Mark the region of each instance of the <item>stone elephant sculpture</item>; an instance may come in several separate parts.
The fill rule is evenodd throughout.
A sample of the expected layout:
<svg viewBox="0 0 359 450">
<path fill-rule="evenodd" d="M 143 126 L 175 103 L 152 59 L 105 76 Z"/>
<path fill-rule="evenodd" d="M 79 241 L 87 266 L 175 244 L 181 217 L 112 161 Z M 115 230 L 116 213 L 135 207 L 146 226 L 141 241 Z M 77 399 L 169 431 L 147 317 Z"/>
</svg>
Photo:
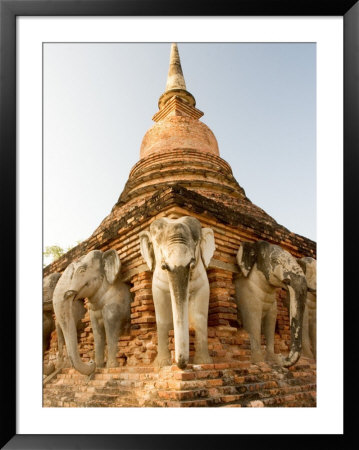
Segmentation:
<svg viewBox="0 0 359 450">
<path fill-rule="evenodd" d="M 53 302 L 56 318 L 62 330 L 70 360 L 73 367 L 81 373 L 89 375 L 94 371 L 96 366 L 102 367 L 104 363 L 105 345 L 107 341 L 107 367 L 118 367 L 117 356 L 119 335 L 128 333 L 130 328 L 130 305 L 132 296 L 128 285 L 119 279 L 121 264 L 116 250 L 109 250 L 105 252 L 94 250 L 68 266 L 57 286 L 59 293 L 55 290 Z M 94 338 L 95 356 L 95 362 L 84 363 L 81 359 L 78 351 L 75 315 L 73 306 L 76 300 L 87 298 Z"/>
<path fill-rule="evenodd" d="M 259 241 L 254 243 L 244 242 L 240 245 L 237 255 L 237 261 L 241 274 L 235 279 L 236 297 L 239 317 L 241 318 L 244 327 L 249 334 L 253 363 L 259 362 L 265 359 L 289 367 L 296 363 L 300 356 L 302 344 L 302 329 L 304 308 L 307 291 L 306 279 L 302 269 L 294 257 L 279 246 L 263 241 Z M 289 355 L 285 359 L 274 353 L 274 338 L 277 313 L 276 290 L 279 286 L 283 288 L 289 293 L 291 342 Z M 266 356 L 262 355 L 261 344 L 261 331 L 263 321 L 263 330 L 266 340 Z"/>
<path fill-rule="evenodd" d="M 303 271 L 306 277 L 307 285 L 307 294 L 304 312 L 303 323 L 302 346 L 302 350 L 303 356 L 310 358 L 316 359 L 316 272 L 317 274 L 316 265 L 316 259 L 309 257 L 304 257 L 297 260 Z"/>
<path fill-rule="evenodd" d="M 65 343 L 63 333 L 61 327 L 55 317 L 54 321 L 53 316 L 54 311 L 53 304 L 53 297 L 56 286 L 62 276 L 60 273 L 53 273 L 43 279 L 43 289 L 44 295 L 43 299 L 44 309 L 43 332 L 45 335 L 49 329 L 49 324 L 51 324 L 51 330 L 48 335 L 46 349 L 44 346 L 44 352 L 48 347 L 51 334 L 54 329 L 56 328 L 58 344 L 58 351 L 57 368 L 62 367 L 65 363 L 63 348 Z M 82 330 L 82 319 L 86 313 L 86 309 L 82 300 L 79 299 L 74 301 L 72 307 L 74 320 L 76 325 L 77 332 Z M 66 283 L 61 282 L 56 291 L 56 296 L 64 295 L 67 289 Z M 51 362 L 48 366 L 44 367 L 44 374 L 49 375 L 55 370 L 55 366 Z M 66 280 L 66 274 L 64 276 Z"/>
<path fill-rule="evenodd" d="M 55 321 L 53 315 L 53 302 L 52 304 L 54 290 L 58 281 L 60 280 L 61 274 L 56 272 L 44 277 L 43 282 L 43 357 L 50 344 L 51 334 L 55 329 Z M 44 367 L 44 372 L 46 375 L 54 370 L 54 367 L 50 365 L 51 366 Z"/>
<path fill-rule="evenodd" d="M 215 250 L 215 246 L 213 230 L 206 228 L 202 228 L 200 222 L 195 217 L 186 216 L 178 218 L 161 218 L 154 221 L 151 225 L 149 231 L 140 232 L 140 247 L 142 255 L 148 266 L 153 273 L 152 289 L 156 318 L 158 337 L 158 347 L 155 365 L 160 367 L 172 364 L 168 347 L 168 333 L 173 327 L 175 340 L 175 360 L 178 367 L 185 368 L 189 360 L 189 327 L 195 328 L 195 350 L 194 363 L 210 363 L 211 359 L 208 352 L 208 330 L 209 284 L 206 269 Z"/>
</svg>

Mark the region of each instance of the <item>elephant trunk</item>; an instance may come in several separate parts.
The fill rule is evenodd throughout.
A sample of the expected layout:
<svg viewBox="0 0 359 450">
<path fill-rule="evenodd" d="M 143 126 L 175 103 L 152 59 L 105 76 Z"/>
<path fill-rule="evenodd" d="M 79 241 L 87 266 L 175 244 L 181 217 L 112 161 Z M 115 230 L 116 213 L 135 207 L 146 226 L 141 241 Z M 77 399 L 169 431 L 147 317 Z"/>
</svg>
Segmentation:
<svg viewBox="0 0 359 450">
<path fill-rule="evenodd" d="M 306 297 L 307 289 L 307 285 L 305 280 L 302 276 L 292 274 L 292 280 L 288 286 L 289 298 L 291 339 L 291 343 L 289 355 L 285 359 L 283 363 L 284 367 L 289 367 L 295 364 L 300 358 L 302 347 L 302 336 L 303 320 Z"/>
<path fill-rule="evenodd" d="M 92 361 L 89 363 L 84 363 L 81 359 L 78 351 L 77 330 L 75 320 L 73 314 L 73 301 L 76 295 L 76 291 L 67 291 L 64 296 L 63 303 L 63 314 L 60 314 L 59 319 L 66 345 L 68 356 L 74 368 L 82 374 L 89 375 L 93 373 L 96 367 L 95 363 Z"/>
<path fill-rule="evenodd" d="M 180 369 L 184 369 L 188 363 L 189 359 L 189 332 L 188 309 L 189 285 L 189 267 L 181 267 L 175 267 L 172 271 L 168 271 L 169 283 L 171 295 L 174 327 L 175 349 L 175 360 L 177 365 Z"/>
</svg>

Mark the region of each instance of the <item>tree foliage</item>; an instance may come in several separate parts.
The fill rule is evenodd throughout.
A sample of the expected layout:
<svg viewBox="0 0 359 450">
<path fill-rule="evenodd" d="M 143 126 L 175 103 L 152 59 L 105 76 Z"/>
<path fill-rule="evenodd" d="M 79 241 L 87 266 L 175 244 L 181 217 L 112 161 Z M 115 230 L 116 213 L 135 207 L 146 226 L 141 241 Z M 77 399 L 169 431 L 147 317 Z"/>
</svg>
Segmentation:
<svg viewBox="0 0 359 450">
<path fill-rule="evenodd" d="M 75 245 L 70 246 L 67 248 L 63 248 L 58 245 L 46 246 L 45 249 L 43 253 L 44 259 L 47 259 L 46 264 L 44 261 L 44 266 L 48 264 L 53 262 L 59 258 L 74 247 L 82 242 L 81 240 L 77 240 Z"/>
<path fill-rule="evenodd" d="M 53 245 L 51 246 L 46 246 L 44 251 L 43 254 L 46 257 L 52 257 L 52 261 L 53 261 L 61 257 L 66 251 L 66 250 L 61 247 L 57 245 Z"/>
</svg>

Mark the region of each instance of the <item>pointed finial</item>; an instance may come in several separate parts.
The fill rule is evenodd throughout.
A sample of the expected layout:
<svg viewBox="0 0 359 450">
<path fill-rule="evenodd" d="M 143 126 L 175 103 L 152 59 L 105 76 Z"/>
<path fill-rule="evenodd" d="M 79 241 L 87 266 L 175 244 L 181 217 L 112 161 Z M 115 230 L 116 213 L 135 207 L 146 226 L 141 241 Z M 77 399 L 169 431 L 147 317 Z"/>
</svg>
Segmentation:
<svg viewBox="0 0 359 450">
<path fill-rule="evenodd" d="M 174 97 L 182 98 L 185 102 L 192 106 L 195 106 L 195 100 L 193 96 L 186 89 L 186 84 L 183 76 L 177 44 L 172 42 L 171 48 L 169 69 L 168 74 L 166 87 L 165 91 L 162 95 L 159 100 L 159 109 L 162 109 L 169 100 Z"/>
<path fill-rule="evenodd" d="M 179 89 L 186 90 L 186 86 L 182 70 L 177 44 L 172 42 L 170 57 L 170 61 L 167 82 L 165 91 L 175 89 Z"/>
</svg>

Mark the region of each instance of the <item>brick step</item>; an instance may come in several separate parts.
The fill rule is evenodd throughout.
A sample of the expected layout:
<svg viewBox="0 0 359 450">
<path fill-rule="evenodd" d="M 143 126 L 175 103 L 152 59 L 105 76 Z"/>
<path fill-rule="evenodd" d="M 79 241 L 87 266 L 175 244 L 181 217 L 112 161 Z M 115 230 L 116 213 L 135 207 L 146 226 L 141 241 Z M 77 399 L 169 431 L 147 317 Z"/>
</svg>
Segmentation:
<svg viewBox="0 0 359 450">
<path fill-rule="evenodd" d="M 132 390 L 121 391 L 117 390 L 115 391 L 102 393 L 80 392 L 59 392 L 55 395 L 47 395 L 44 401 L 44 406 L 65 406 L 64 403 L 74 403 L 77 407 L 100 406 L 115 406 L 119 407 L 128 406 L 140 406 L 147 397 L 148 397 L 144 391 L 142 397 L 139 392 L 137 393 L 139 398 L 134 397 Z"/>
<path fill-rule="evenodd" d="M 143 378 L 137 377 L 139 378 L 113 378 L 103 379 L 83 380 L 85 381 L 79 380 L 74 380 L 70 378 L 60 378 L 54 381 L 51 385 L 60 386 L 58 385 L 71 386 L 82 385 L 98 387 L 103 386 L 107 383 L 112 383 L 118 382 L 118 384 L 133 386 L 139 383 L 146 381 L 154 381 L 158 378 Z M 50 384 L 46 386 L 47 388 Z"/>
<path fill-rule="evenodd" d="M 69 368 L 64 369 L 44 386 L 44 406 L 59 407 L 63 406 L 78 407 L 128 407 L 151 406 L 186 407 L 201 406 L 206 407 L 275 406 L 315 406 L 316 373 L 314 364 L 303 358 L 295 367 L 288 369 L 270 366 L 266 363 L 256 364 L 237 362 L 196 365 L 190 363 L 184 371 L 175 366 L 166 367 L 159 370 L 149 366 L 125 366 L 113 369 L 100 368 L 90 377 L 84 376 Z"/>
<path fill-rule="evenodd" d="M 147 374 L 154 373 L 157 371 L 154 367 L 148 366 L 129 366 L 122 366 L 115 368 L 96 368 L 94 373 L 98 375 L 101 374 L 120 374 L 124 373 L 130 374 L 134 373 L 139 374 Z M 84 379 L 89 376 L 81 374 L 73 368 L 63 368 L 61 371 L 61 375 L 68 375 L 74 378 L 80 378 Z"/>
<path fill-rule="evenodd" d="M 195 399 L 197 400 L 180 401 L 162 400 L 158 400 L 155 402 L 157 407 L 201 407 L 220 406 L 216 403 L 215 399 Z"/>
<path fill-rule="evenodd" d="M 316 377 L 314 376 L 310 377 L 308 377 L 300 379 L 300 378 L 286 380 L 286 385 L 291 386 L 306 385 L 311 384 L 315 384 L 316 382 Z"/>
<path fill-rule="evenodd" d="M 316 366 L 315 362 L 311 362 L 314 360 L 307 360 L 305 363 L 302 358 L 296 364 L 288 369 L 288 370 L 293 372 L 305 370 L 316 370 Z"/>
<path fill-rule="evenodd" d="M 251 393 L 247 393 L 241 394 L 235 393 L 237 394 L 220 394 L 216 395 L 206 398 L 202 398 L 189 400 L 179 401 L 167 400 L 169 401 L 158 402 L 158 406 L 176 407 L 210 407 L 227 406 L 237 404 L 237 406 L 242 406 L 242 402 L 244 404 L 252 400 L 257 398 L 257 396 Z"/>
<path fill-rule="evenodd" d="M 177 389 L 159 389 L 158 396 L 162 398 L 177 400 L 183 400 L 232 395 L 236 395 L 246 393 L 259 392 L 258 398 L 265 398 L 269 396 L 278 395 L 283 391 L 287 394 L 309 390 L 315 390 L 315 383 L 290 386 L 280 386 L 275 381 L 251 384 L 227 385 L 221 385 L 224 381 L 219 379 L 217 385 L 207 387 L 205 382 L 198 384 L 189 385 L 188 383 L 181 386 L 177 386 Z M 140 393 L 142 384 L 123 385 L 120 383 L 112 386 L 105 385 L 97 387 L 83 386 L 74 386 L 54 385 L 43 390 L 46 397 L 61 397 L 71 396 L 78 399 L 84 398 L 91 396 L 96 398 L 99 396 L 117 397 L 132 396 L 134 388 L 138 388 Z"/>
<path fill-rule="evenodd" d="M 54 401 L 48 400 L 44 400 L 44 407 L 107 407 L 135 407 L 142 406 L 132 401 L 122 401 L 121 404 L 114 403 L 112 404 L 107 401 L 96 401 L 90 400 L 84 404 L 79 404 L 73 400 L 69 401 L 60 401 L 56 400 Z"/>
<path fill-rule="evenodd" d="M 87 395 L 93 396 L 98 394 L 99 395 L 118 395 L 116 396 L 131 395 L 133 390 L 129 388 L 107 388 L 105 387 L 97 389 L 77 389 L 73 387 L 69 388 L 59 388 L 58 389 L 54 388 L 50 390 L 45 391 L 44 394 L 49 397 L 52 396 L 57 396 L 61 397 L 67 395 L 73 395 L 77 397 L 77 398 L 84 397 Z"/>
<path fill-rule="evenodd" d="M 261 400 L 265 406 L 278 407 L 286 406 L 287 407 L 301 407 L 305 406 L 309 407 L 316 406 L 316 391 L 311 391 L 309 392 L 303 392 L 291 394 L 285 394 L 287 395 L 273 397 Z"/>
<path fill-rule="evenodd" d="M 309 384 L 311 385 L 297 386 L 286 387 L 280 388 L 266 389 L 262 391 L 259 392 L 258 399 L 262 400 L 267 398 L 274 397 L 275 397 L 306 392 L 310 392 L 315 391 L 316 385 L 314 384 Z"/>
<path fill-rule="evenodd" d="M 280 388 L 274 380 L 270 382 L 267 382 L 251 384 L 244 384 L 229 386 L 229 385 L 210 387 L 198 387 L 190 389 L 167 389 L 159 390 L 158 395 L 161 398 L 171 400 L 191 400 L 222 397 L 227 399 L 227 396 L 234 396 L 233 401 L 243 397 L 244 394 L 248 394 L 251 396 L 253 392 L 261 393 L 265 396 L 274 393 L 275 389 L 279 393 L 283 390 L 290 392 L 300 391 L 302 386 L 295 386 L 291 388 L 287 387 Z M 258 394 L 258 398 L 262 395 Z"/>
<path fill-rule="evenodd" d="M 49 398 L 64 398 L 75 397 L 79 399 L 81 398 L 92 397 L 99 395 L 103 395 L 114 396 L 121 398 L 128 396 L 129 397 L 140 396 L 149 391 L 144 386 L 128 387 L 122 387 L 120 386 L 116 388 L 103 387 L 97 388 L 86 388 L 88 389 L 75 388 L 72 386 L 65 387 L 54 387 L 45 391 L 44 392 L 44 399 Z"/>
</svg>

